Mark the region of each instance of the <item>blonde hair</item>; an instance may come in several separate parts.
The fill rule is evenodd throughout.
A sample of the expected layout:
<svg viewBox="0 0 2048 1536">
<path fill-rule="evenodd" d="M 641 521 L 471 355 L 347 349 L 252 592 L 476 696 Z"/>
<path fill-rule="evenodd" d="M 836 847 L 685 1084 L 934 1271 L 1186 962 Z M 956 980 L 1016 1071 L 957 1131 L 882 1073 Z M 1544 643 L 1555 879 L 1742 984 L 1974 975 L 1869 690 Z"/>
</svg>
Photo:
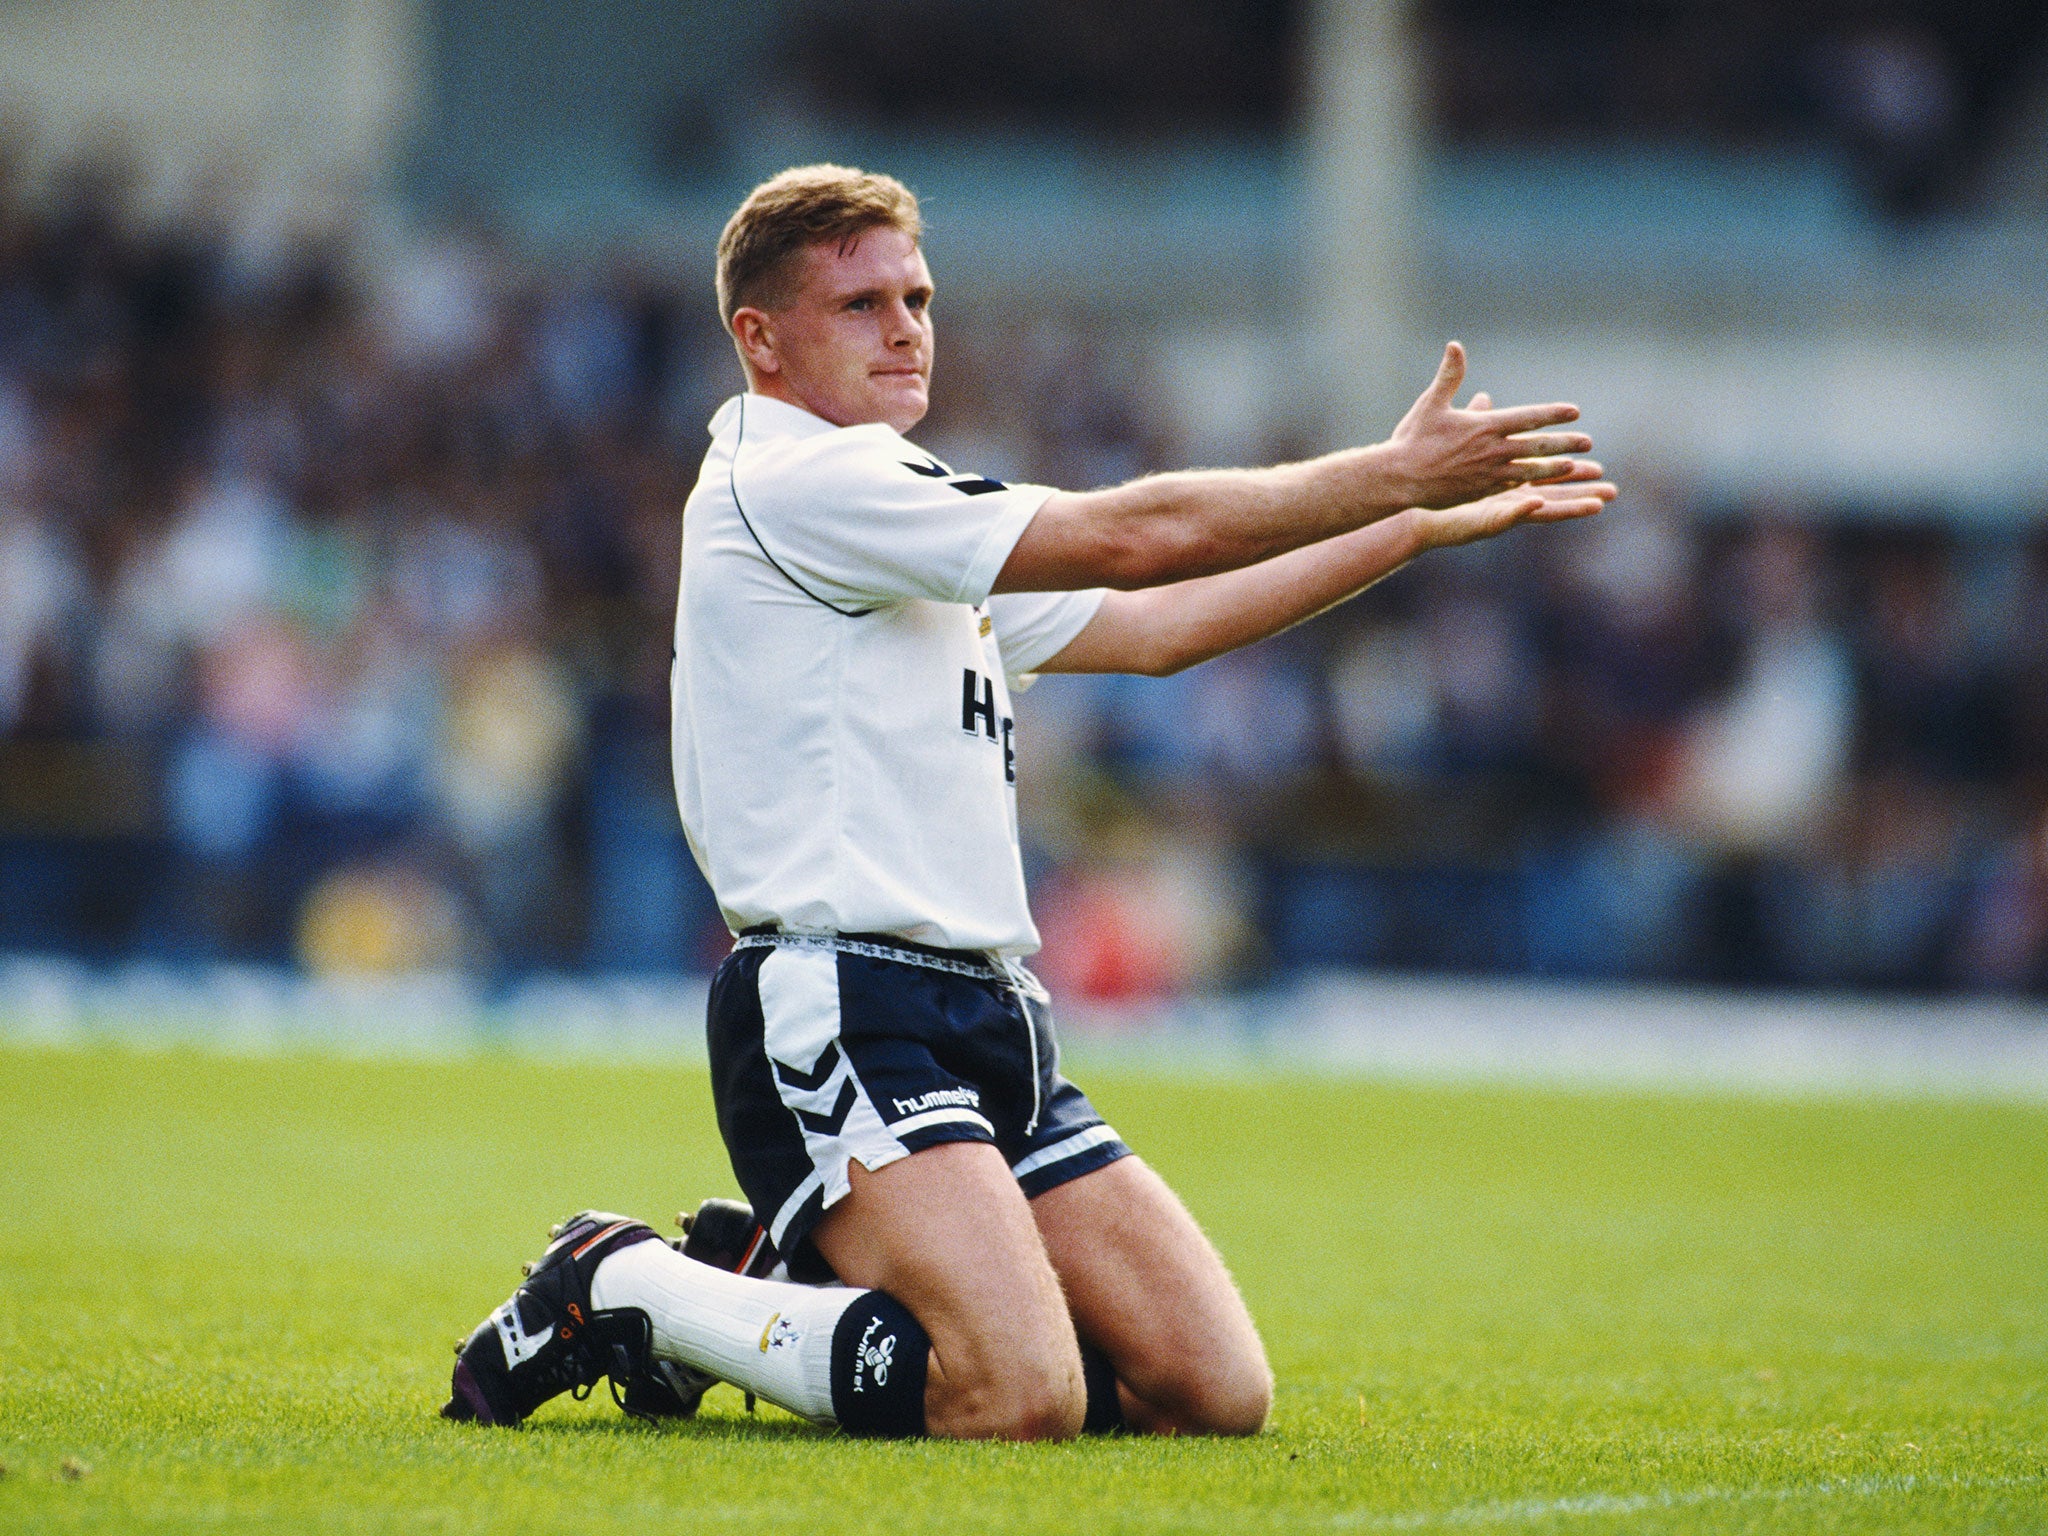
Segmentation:
<svg viewBox="0 0 2048 1536">
<path fill-rule="evenodd" d="M 722 232 L 717 251 L 716 284 L 720 315 L 729 328 L 736 309 L 750 305 L 773 307 L 788 301 L 793 258 L 811 245 L 846 242 L 871 227 L 894 227 L 918 241 L 924 231 L 916 196 L 896 178 L 830 163 L 789 168 L 756 187 L 735 211 Z"/>
</svg>

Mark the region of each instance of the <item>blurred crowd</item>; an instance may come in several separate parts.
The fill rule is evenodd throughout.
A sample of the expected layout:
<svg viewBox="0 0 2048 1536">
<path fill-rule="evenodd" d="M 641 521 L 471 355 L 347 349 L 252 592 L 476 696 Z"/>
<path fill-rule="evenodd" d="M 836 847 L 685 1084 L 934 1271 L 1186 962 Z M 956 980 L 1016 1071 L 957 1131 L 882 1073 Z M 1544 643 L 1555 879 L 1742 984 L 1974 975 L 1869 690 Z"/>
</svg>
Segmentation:
<svg viewBox="0 0 2048 1536">
<path fill-rule="evenodd" d="M 1345 609 L 1276 640 L 1166 681 L 1047 678 L 1019 711 L 1048 864 L 1041 903 L 1060 936 L 1047 968 L 1104 995 L 1171 988 L 1250 968 L 1334 964 L 1588 977 L 1924 990 L 2041 990 L 2048 977 L 2048 541 L 2012 527 L 1978 534 L 1691 504 L 1635 484 L 1598 523 L 1517 532 L 1491 544 L 1427 557 Z M 1119 954 L 1099 936 L 1123 927 L 1135 937 Z"/>
<path fill-rule="evenodd" d="M 327 967 L 695 963 L 708 909 L 674 829 L 664 730 L 679 510 L 702 434 L 673 429 L 676 410 L 703 413 L 678 385 L 704 376 L 675 286 L 622 266 L 541 271 L 512 262 L 482 234 L 459 233 L 357 270 L 363 244 L 333 229 L 255 230 L 220 207 L 149 219 L 106 167 L 64 177 L 44 196 L 0 194 L 0 944 L 304 960 Z"/>
<path fill-rule="evenodd" d="M 475 229 L 365 257 L 362 238 L 309 231 L 261 238 L 220 210 L 146 217 L 108 174 L 0 193 L 0 949 L 300 962 L 311 969 L 703 969 L 726 940 L 678 829 L 668 774 L 666 688 L 681 509 L 716 401 L 738 384 L 697 271 L 517 259 Z M 1845 508 L 1712 506 L 1673 488 L 1635 484 L 1605 518 L 1430 557 L 1352 605 L 1265 645 L 1167 680 L 1045 677 L 1019 701 L 1021 801 L 1049 979 L 1076 998 L 1148 998 L 1321 965 L 1931 989 L 2048 987 L 2048 552 L 2022 508 L 2001 528 L 1869 523 Z M 1135 349 L 1108 347 L 1081 324 L 947 314 L 929 447 L 980 472 L 1074 486 L 1109 483 L 1176 460 Z"/>
</svg>

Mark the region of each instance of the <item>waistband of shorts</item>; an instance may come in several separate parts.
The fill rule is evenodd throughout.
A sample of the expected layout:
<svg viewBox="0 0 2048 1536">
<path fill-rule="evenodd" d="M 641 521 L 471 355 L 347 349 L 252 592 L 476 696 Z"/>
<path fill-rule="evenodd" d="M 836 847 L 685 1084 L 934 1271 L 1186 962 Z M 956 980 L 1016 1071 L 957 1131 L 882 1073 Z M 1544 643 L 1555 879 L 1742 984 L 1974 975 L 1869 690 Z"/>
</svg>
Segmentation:
<svg viewBox="0 0 2048 1536">
<path fill-rule="evenodd" d="M 949 949 L 922 944 L 893 934 L 785 930 L 775 923 L 744 928 L 735 939 L 734 949 L 773 947 L 812 948 L 888 960 L 1010 985 L 1017 979 L 996 954 L 989 952 Z"/>
</svg>

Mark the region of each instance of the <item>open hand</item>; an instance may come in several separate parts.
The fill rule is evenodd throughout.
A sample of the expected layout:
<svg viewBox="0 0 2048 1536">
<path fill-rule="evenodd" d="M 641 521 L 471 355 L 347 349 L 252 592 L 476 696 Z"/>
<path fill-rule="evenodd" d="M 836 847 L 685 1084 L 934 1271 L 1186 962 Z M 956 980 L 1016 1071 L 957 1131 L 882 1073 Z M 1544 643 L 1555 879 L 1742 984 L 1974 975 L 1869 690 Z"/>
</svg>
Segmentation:
<svg viewBox="0 0 2048 1536">
<path fill-rule="evenodd" d="M 1410 481 L 1410 499 L 1417 507 L 1470 510 L 1470 504 L 1520 486 L 1581 479 L 1567 455 L 1589 452 L 1592 439 L 1583 433 L 1540 430 L 1577 420 L 1577 406 L 1561 402 L 1494 410 L 1485 396 L 1476 396 L 1470 406 L 1460 410 L 1453 402 L 1466 373 L 1466 357 L 1461 342 L 1448 342 L 1436 377 L 1401 421 L 1389 441 L 1402 472 Z"/>
<path fill-rule="evenodd" d="M 1556 522 L 1597 514 L 1619 494 L 1616 485 L 1601 478 L 1602 466 L 1593 460 L 1556 460 L 1562 471 L 1542 480 L 1495 493 L 1461 505 L 1440 509 L 1415 508 L 1409 515 L 1416 523 L 1425 547 L 1440 548 L 1464 544 L 1498 535 L 1524 522 Z M 1491 410 L 1490 396 L 1480 393 L 1469 404 L 1471 413 Z"/>
</svg>

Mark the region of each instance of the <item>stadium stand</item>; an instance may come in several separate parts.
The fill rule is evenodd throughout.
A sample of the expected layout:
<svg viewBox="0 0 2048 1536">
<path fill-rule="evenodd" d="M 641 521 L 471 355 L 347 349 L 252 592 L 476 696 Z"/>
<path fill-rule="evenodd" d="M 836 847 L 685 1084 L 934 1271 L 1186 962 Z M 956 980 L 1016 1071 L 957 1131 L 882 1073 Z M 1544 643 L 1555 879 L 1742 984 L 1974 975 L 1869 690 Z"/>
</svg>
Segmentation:
<svg viewBox="0 0 2048 1536">
<path fill-rule="evenodd" d="M 720 931 L 676 830 L 666 780 L 663 698 L 679 497 L 729 365 L 672 274 L 523 263 L 481 236 L 452 237 L 372 280 L 335 247 L 240 250 L 202 210 L 153 224 L 122 203 L 116 178 L 77 175 L 49 202 L 11 192 L 3 209 L 0 559 L 0 944 L 18 950 L 303 959 L 312 966 L 698 967 L 717 951 Z M 1358 606 L 1256 651 L 1166 681 L 1049 679 L 1025 701 L 1026 793 L 1053 972 L 1091 996 L 1133 995 L 1311 964 L 1899 986 L 2036 988 L 2048 981 L 2048 546 L 2021 526 L 1871 525 L 1848 507 L 1713 506 L 1652 488 L 1606 525 L 1427 562 Z M 1108 481 L 1174 460 L 1138 373 L 1055 328 L 1025 339 L 969 314 L 949 358 L 938 437 L 979 422 L 989 469 L 1074 484 Z"/>
<path fill-rule="evenodd" d="M 406 237 L 372 217 L 268 225 L 219 187 L 168 199 L 103 156 L 47 176 L 10 156 L 0 198 L 0 951 L 87 958 L 294 962 L 315 971 L 701 971 L 726 941 L 677 828 L 666 771 L 665 688 L 680 509 L 711 409 L 736 379 L 695 267 L 682 262 L 752 173 L 844 140 L 925 168 L 946 335 L 929 444 L 981 472 L 1085 487 L 1176 464 L 1310 452 L 1329 425 L 1279 379 L 1293 275 L 1272 253 L 1299 233 L 1302 6 L 1214 1 L 1188 8 L 1142 92 L 1122 92 L 1134 29 L 1097 35 L 1082 7 L 990 0 L 985 34 L 934 41 L 929 4 L 892 4 L 864 37 L 1022 60 L 992 96 L 968 69 L 914 104 L 865 98 L 844 4 L 788 0 L 748 17 L 730 46 L 797 72 L 814 119 L 718 105 L 702 16 L 636 3 L 583 38 L 547 7 L 440 0 Z M 1869 495 L 1837 470 L 1869 458 L 1852 432 L 1820 473 L 1798 479 L 1741 420 L 1726 485 L 1648 451 L 1624 464 L 1630 500 L 1600 524 L 1431 559 L 1351 608 L 1253 651 L 1168 680 L 1048 678 L 1021 701 L 1025 819 L 1051 978 L 1071 996 L 1135 999 L 1325 966 L 1927 990 L 2048 989 L 2048 535 L 1993 426 L 2003 386 L 1951 437 L 1980 472 L 1963 514 L 1881 462 Z M 1530 25 L 1488 0 L 1440 0 L 1415 8 L 1433 149 L 1418 236 L 1422 326 L 1477 323 L 1544 380 L 1552 358 L 1610 332 L 1641 366 L 1708 355 L 1739 371 L 1795 333 L 1857 361 L 1864 331 L 1973 367 L 1984 316 L 2042 313 L 2034 225 L 1930 222 L 2037 185 L 2044 24 L 2037 7 L 1598 5 L 1534 42 L 1577 49 L 1606 84 L 1545 103 L 1486 83 Z M 1941 125 L 1868 187 L 1904 224 L 1837 205 L 1832 153 L 1867 151 L 1881 96 L 1895 121 Z M 628 184 L 687 232 L 659 249 L 559 198 L 550 224 L 523 191 Z M 1598 148 L 1544 173 L 1552 204 L 1529 215 L 1522 168 L 1563 143 Z M 1095 287 L 1067 292 L 1055 249 L 1093 262 Z M 2041 373 L 2017 331 L 2018 390 Z"/>
</svg>

